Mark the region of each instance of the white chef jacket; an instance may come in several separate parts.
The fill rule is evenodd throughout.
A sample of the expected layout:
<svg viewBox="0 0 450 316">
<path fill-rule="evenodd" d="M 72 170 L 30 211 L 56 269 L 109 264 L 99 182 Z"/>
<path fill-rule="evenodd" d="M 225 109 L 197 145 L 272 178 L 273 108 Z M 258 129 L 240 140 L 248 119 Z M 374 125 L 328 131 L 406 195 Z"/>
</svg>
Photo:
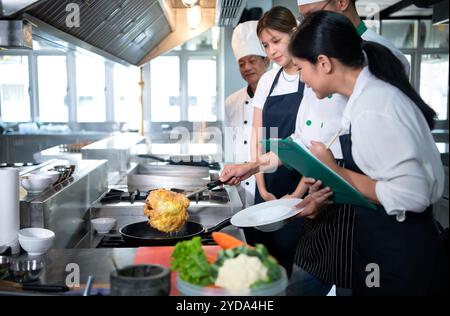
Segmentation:
<svg viewBox="0 0 450 316">
<path fill-rule="evenodd" d="M 318 99 L 310 87 L 305 86 L 303 98 L 297 115 L 296 126 L 296 130 L 292 136 L 295 141 L 302 142 L 305 146 L 310 147 L 312 140 L 321 142 L 327 144 L 341 128 L 341 119 L 348 100 L 346 97 L 338 94 L 333 94 L 331 98 Z M 375 42 L 387 47 L 402 63 L 407 74 L 409 75 L 410 66 L 408 61 L 401 51 L 397 49 L 394 45 L 384 38 L 368 28 L 361 36 L 363 40 Z M 337 139 L 330 148 L 336 159 L 342 159 L 342 153 L 339 139 Z"/>
<path fill-rule="evenodd" d="M 239 90 L 229 96 L 225 102 L 225 151 L 225 162 L 241 163 L 250 161 L 251 157 L 251 144 L 253 117 L 253 113 L 252 98 L 248 95 L 247 87 Z M 255 184 L 255 178 L 253 176 L 240 184 L 239 192 L 245 208 L 254 204 Z"/>
<path fill-rule="evenodd" d="M 377 78 L 365 67 L 358 77 L 352 94 L 343 113 L 342 126 L 347 132 L 351 126 L 352 155 L 357 166 L 367 175 L 376 181 L 376 196 L 389 215 L 396 215 L 399 221 L 404 220 L 406 210 L 414 212 L 422 212 L 431 204 L 436 202 L 443 195 L 444 181 L 444 172 L 439 152 L 437 148 L 425 118 L 415 104 L 397 88 Z"/>
</svg>

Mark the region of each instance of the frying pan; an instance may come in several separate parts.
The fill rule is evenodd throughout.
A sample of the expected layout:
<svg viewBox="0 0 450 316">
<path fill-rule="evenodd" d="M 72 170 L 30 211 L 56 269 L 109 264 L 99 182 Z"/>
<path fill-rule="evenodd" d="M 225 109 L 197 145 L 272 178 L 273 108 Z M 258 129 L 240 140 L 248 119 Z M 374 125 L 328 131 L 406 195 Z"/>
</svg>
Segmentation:
<svg viewBox="0 0 450 316">
<path fill-rule="evenodd" d="M 230 217 L 208 229 L 204 228 L 201 224 L 191 221 L 187 221 L 181 230 L 175 233 L 165 233 L 152 228 L 148 223 L 148 221 L 144 221 L 130 224 L 123 226 L 119 231 L 126 244 L 132 246 L 166 246 L 175 245 L 177 242 L 193 238 L 194 236 L 209 237 L 210 233 L 220 230 L 230 225 L 231 225 L 231 217 Z"/>
</svg>

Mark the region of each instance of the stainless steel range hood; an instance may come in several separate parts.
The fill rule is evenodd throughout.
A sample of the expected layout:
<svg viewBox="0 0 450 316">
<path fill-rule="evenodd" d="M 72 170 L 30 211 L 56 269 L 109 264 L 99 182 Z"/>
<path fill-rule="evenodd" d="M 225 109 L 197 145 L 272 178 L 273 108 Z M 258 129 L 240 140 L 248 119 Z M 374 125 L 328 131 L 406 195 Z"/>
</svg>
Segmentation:
<svg viewBox="0 0 450 316">
<path fill-rule="evenodd" d="M 132 64 L 136 64 L 157 44 L 175 29 L 168 2 L 161 0 L 49 0 L 32 7 L 30 10 L 25 10 L 23 17 L 36 25 L 40 36 L 48 35 L 50 40 L 57 38 L 65 42 L 78 46 L 119 62 Z M 79 23 L 71 23 L 78 17 Z"/>
<path fill-rule="evenodd" d="M 61 41 L 65 43 L 83 48 L 118 62 L 127 64 L 140 65 L 166 52 L 200 34 L 213 26 L 223 26 L 234 27 L 238 22 L 247 0 L 199 0 L 198 4 L 201 6 L 202 20 L 200 27 L 194 30 L 187 28 L 186 17 L 187 8 L 179 0 L 41 0 L 35 4 L 21 11 L 21 18 L 28 20 L 34 24 L 33 33 L 52 41 Z M 79 23 L 74 25 L 66 21 L 78 13 Z M 71 12 L 71 8 L 78 9 Z"/>
</svg>

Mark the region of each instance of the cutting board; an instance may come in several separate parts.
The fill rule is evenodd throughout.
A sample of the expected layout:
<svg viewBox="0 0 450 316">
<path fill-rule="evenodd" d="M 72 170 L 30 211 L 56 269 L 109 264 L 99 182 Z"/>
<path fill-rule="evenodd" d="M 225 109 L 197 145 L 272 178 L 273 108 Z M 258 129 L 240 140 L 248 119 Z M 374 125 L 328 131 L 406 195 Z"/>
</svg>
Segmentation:
<svg viewBox="0 0 450 316">
<path fill-rule="evenodd" d="M 158 247 L 142 247 L 138 248 L 134 260 L 134 264 L 159 264 L 165 267 L 170 268 L 171 255 L 175 247 L 173 246 L 162 246 Z M 218 246 L 203 246 L 203 248 L 207 257 L 216 257 L 217 253 L 222 249 Z M 174 295 L 178 296 L 179 294 L 175 284 L 176 275 L 173 271 L 171 274 L 171 290 L 170 295 Z"/>
</svg>

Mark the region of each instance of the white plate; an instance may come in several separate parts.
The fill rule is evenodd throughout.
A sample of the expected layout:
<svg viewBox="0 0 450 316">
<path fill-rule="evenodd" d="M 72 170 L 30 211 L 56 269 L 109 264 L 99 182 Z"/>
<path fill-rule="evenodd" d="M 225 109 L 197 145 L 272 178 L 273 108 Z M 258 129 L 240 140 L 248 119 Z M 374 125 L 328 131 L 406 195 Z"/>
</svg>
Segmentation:
<svg viewBox="0 0 450 316">
<path fill-rule="evenodd" d="M 294 209 L 293 207 L 302 201 L 302 199 L 295 198 L 291 199 L 282 199 L 269 201 L 249 207 L 235 214 L 231 219 L 231 224 L 238 227 L 253 227 L 265 231 L 273 231 L 279 229 L 284 225 L 284 221 L 300 213 L 304 209 Z"/>
</svg>

